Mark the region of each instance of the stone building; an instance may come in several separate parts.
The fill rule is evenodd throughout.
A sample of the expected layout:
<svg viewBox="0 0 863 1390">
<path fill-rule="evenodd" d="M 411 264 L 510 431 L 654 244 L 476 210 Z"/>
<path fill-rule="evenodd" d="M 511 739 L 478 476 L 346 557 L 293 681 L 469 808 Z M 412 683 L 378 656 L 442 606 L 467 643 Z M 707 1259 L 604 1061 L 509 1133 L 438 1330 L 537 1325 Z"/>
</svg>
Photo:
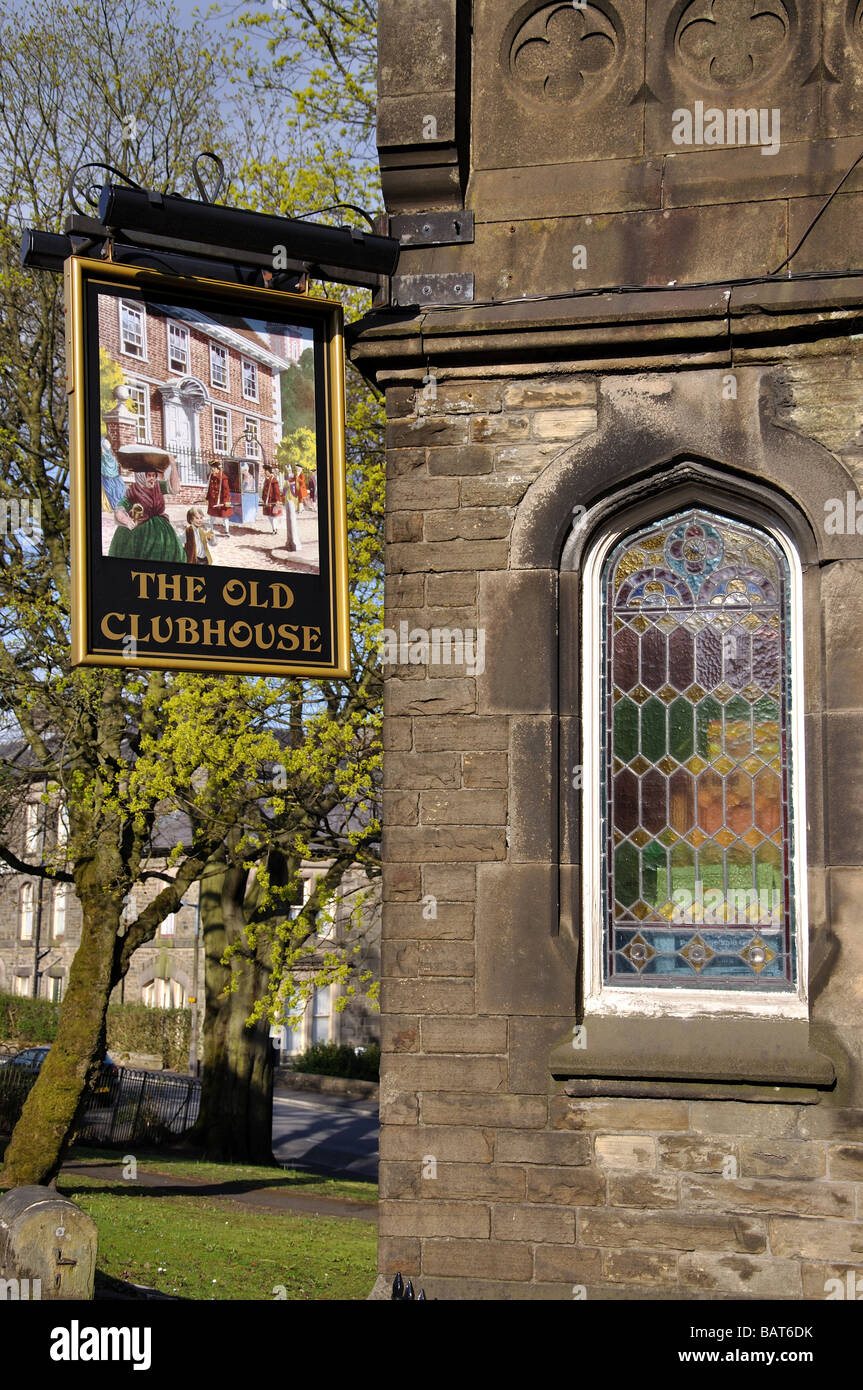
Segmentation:
<svg viewBox="0 0 863 1390">
<path fill-rule="evenodd" d="M 0 869 L 0 993 L 62 1001 L 81 931 L 80 904 L 71 886 L 35 875 L 28 876 L 3 865 Z M 195 1000 L 202 1024 L 204 1005 L 204 955 L 198 912 L 198 883 L 189 888 L 179 909 L 163 921 L 154 938 L 133 954 L 128 972 L 114 992 L 112 1003 L 141 1003 L 160 1008 L 191 1008 Z M 345 987 L 335 984 L 316 989 L 296 1018 L 270 1031 L 282 1060 L 319 1041 L 365 1046 L 380 1039 L 379 1014 L 360 987 L 338 1008 Z M 334 920 L 310 965 L 334 942 L 343 940 L 355 914 L 361 912 L 364 925 L 358 967 L 377 981 L 380 969 L 379 894 L 359 870 L 346 876 L 334 914 Z M 18 856 L 28 862 L 52 862 L 64 835 L 64 820 L 59 806 L 44 803 L 35 787 L 18 816 Z M 154 837 L 154 863 L 162 870 L 184 829 L 181 818 L 164 817 Z M 162 889 L 161 879 L 142 882 L 129 897 L 126 913 L 133 920 Z M 301 867 L 303 901 L 308 898 L 316 878 L 327 864 L 308 862 Z"/>
<path fill-rule="evenodd" d="M 396 278 L 353 336 L 353 362 L 387 394 L 387 629 L 406 634 L 386 681 L 380 1273 L 408 1273 L 432 1298 L 825 1298 L 829 1280 L 863 1273 L 863 934 L 863 824 L 859 811 L 863 748 L 863 428 L 859 224 L 863 193 L 863 3 L 600 0 L 579 5 L 506 0 L 381 0 L 379 143 L 390 230 L 404 245 Z M 419 659 L 433 629 L 474 634 L 471 664 Z"/>
<path fill-rule="evenodd" d="M 0 992 L 62 1001 L 72 960 L 80 940 L 81 908 L 72 886 L 49 878 L 16 872 L 4 864 L 0 877 Z M 195 945 L 197 937 L 197 885 L 192 885 L 179 910 L 163 921 L 154 940 L 135 952 L 125 978 L 117 988 L 113 1002 L 143 1002 L 156 1007 L 185 1008 L 195 991 Z M 36 784 L 17 817 L 20 826 L 19 857 L 28 862 L 54 862 L 66 830 L 60 806 L 41 801 L 41 788 Z M 139 885 L 130 896 L 126 910 L 131 921 L 164 886 L 156 878 Z M 177 823 L 166 818 L 155 839 L 156 863 L 160 849 L 165 859 L 177 841 Z M 199 959 L 200 996 L 203 992 L 203 955 Z M 40 976 L 34 990 L 34 972 Z"/>
</svg>

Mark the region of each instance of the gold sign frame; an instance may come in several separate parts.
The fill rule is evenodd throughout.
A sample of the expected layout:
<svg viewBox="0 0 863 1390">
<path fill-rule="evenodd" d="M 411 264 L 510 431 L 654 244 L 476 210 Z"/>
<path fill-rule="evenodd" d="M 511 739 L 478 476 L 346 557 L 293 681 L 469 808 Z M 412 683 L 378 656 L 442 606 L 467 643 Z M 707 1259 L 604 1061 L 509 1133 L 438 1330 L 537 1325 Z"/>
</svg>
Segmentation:
<svg viewBox="0 0 863 1390">
<path fill-rule="evenodd" d="M 70 449 L 71 536 L 71 644 L 73 665 L 249 674 L 266 676 L 338 678 L 350 675 L 343 316 L 340 303 L 302 295 L 72 256 L 64 266 Z M 315 432 L 318 523 L 317 573 L 224 566 L 220 574 L 227 579 L 218 595 L 219 568 L 192 561 L 183 569 L 153 559 L 137 560 L 138 570 L 103 552 L 98 465 L 102 443 L 99 366 L 99 297 L 123 297 L 186 314 L 190 325 L 196 308 L 208 323 L 247 317 L 310 332 L 314 356 Z M 116 612 L 131 574 L 146 613 Z M 155 622 L 177 630 L 178 641 L 164 638 Z M 294 505 L 287 485 L 282 499 L 285 511 Z M 150 639 L 140 640 L 141 626 L 151 625 Z M 153 448 L 153 453 L 171 457 L 169 449 Z M 128 618 L 129 632 L 117 632 Z M 262 648 L 263 632 L 271 639 Z"/>
</svg>

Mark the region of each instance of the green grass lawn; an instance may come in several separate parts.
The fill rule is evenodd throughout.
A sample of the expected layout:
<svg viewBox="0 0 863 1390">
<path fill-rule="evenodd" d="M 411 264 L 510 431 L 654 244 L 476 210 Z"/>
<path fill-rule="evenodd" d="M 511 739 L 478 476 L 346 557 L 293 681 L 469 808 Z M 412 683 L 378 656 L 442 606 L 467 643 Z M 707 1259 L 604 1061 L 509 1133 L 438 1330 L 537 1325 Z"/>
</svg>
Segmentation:
<svg viewBox="0 0 863 1390">
<path fill-rule="evenodd" d="M 99 1233 L 98 1269 L 107 1275 L 188 1299 L 267 1300 L 279 1296 L 291 1300 L 346 1300 L 366 1298 L 375 1278 L 377 1231 L 374 1223 L 348 1219 L 300 1216 L 290 1212 L 258 1211 L 202 1195 L 143 1195 L 131 1188 L 78 1177 L 62 1179 L 57 1186 L 95 1219 Z"/>
<path fill-rule="evenodd" d="M 148 1172 L 168 1174 L 212 1184 L 243 1183 L 246 1190 L 287 1192 L 297 1196 L 373 1204 L 377 1198 L 376 1184 L 340 1180 L 275 1168 L 200 1162 L 163 1153 L 138 1156 L 138 1183 L 122 1179 L 122 1157 L 115 1151 L 72 1150 L 70 1161 L 117 1165 L 117 1181 L 75 1173 L 60 1174 L 58 1189 L 94 1217 L 98 1228 L 97 1272 L 110 1278 L 148 1286 L 185 1299 L 220 1300 L 364 1300 L 376 1277 L 377 1227 L 374 1221 L 273 1210 L 259 1210 L 213 1194 L 204 1186 L 197 1192 L 163 1192 L 157 1187 L 141 1188 Z"/>
</svg>

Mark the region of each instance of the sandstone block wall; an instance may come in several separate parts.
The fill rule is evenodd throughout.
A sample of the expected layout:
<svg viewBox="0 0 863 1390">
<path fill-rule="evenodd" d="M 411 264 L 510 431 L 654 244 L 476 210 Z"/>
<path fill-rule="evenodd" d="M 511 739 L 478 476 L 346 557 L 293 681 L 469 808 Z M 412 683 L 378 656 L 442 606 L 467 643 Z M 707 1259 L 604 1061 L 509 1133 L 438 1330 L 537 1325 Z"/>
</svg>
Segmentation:
<svg viewBox="0 0 863 1390">
<path fill-rule="evenodd" d="M 863 845 L 854 808 L 861 762 L 863 571 L 859 539 L 824 534 L 824 505 L 832 488 L 853 486 L 863 364 L 828 345 L 783 364 L 740 366 L 732 420 L 722 414 L 722 371 L 581 373 L 570 367 L 503 372 L 491 380 L 439 372 L 434 391 L 407 382 L 389 388 L 387 627 L 483 629 L 485 669 L 469 675 L 465 665 L 394 664 L 386 682 L 380 1271 L 390 1279 L 397 1269 L 438 1298 L 824 1299 L 831 1279 L 863 1274 L 863 1040 L 859 1023 L 863 953 L 859 924 Z M 837 1068 L 837 1085 L 819 1090 L 653 1083 L 643 1095 L 565 1093 L 573 1084 L 552 1074 L 551 1051 L 578 1018 L 579 942 L 561 927 L 568 875 L 579 874 L 579 808 L 561 815 L 561 745 L 578 746 L 578 707 L 558 702 L 566 606 L 555 567 L 575 507 L 644 472 L 666 421 L 683 454 L 713 459 L 720 470 L 744 467 L 797 498 L 821 547 L 805 606 L 807 680 L 813 685 L 807 745 L 813 1036 Z M 826 473 L 792 460 L 794 479 L 778 478 L 770 449 L 807 439 Z M 591 461 L 614 436 L 623 461 L 608 447 L 606 471 Z"/>
</svg>

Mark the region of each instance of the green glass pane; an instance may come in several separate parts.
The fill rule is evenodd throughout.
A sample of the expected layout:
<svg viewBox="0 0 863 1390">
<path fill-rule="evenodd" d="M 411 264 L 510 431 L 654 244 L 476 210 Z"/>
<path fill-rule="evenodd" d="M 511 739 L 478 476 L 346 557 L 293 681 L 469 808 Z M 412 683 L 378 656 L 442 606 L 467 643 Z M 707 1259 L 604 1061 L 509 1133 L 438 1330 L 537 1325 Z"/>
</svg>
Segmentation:
<svg viewBox="0 0 863 1390">
<path fill-rule="evenodd" d="M 684 762 L 693 755 L 694 747 L 694 710 L 690 702 L 682 698 L 677 698 L 669 708 L 669 744 L 671 755 L 680 762 Z"/>
<path fill-rule="evenodd" d="M 768 697 L 762 697 L 753 705 L 754 729 L 754 751 L 766 762 L 779 756 L 781 743 L 779 720 L 779 707 L 776 701 Z"/>
<path fill-rule="evenodd" d="M 617 704 L 614 711 L 614 752 L 624 763 L 628 763 L 636 756 L 638 749 L 638 706 L 627 698 Z"/>
<path fill-rule="evenodd" d="M 782 879 L 782 859 L 780 847 L 769 843 L 762 843 L 757 848 L 755 855 L 755 873 L 757 886 L 766 888 L 781 887 Z"/>
<path fill-rule="evenodd" d="M 698 704 L 696 711 L 696 723 L 697 753 L 708 762 L 722 753 L 722 706 L 712 697 L 707 697 Z"/>
<path fill-rule="evenodd" d="M 729 889 L 748 889 L 754 886 L 753 852 L 744 844 L 739 843 L 731 846 L 727 854 L 727 873 Z"/>
<path fill-rule="evenodd" d="M 667 750 L 666 739 L 666 706 L 656 698 L 652 698 L 643 705 L 641 713 L 642 723 L 641 745 L 643 754 L 650 762 L 656 762 L 664 756 Z"/>
<path fill-rule="evenodd" d="M 691 895 L 694 893 L 695 877 L 695 850 L 687 844 L 681 843 L 673 848 L 670 855 L 670 873 L 671 879 L 669 896 L 680 890 L 684 890 Z"/>
<path fill-rule="evenodd" d="M 624 843 L 615 850 L 615 898 L 624 906 L 631 906 L 639 898 L 639 858 L 637 850 L 629 843 Z"/>
<path fill-rule="evenodd" d="M 723 853 L 718 845 L 708 842 L 698 850 L 698 877 L 701 881 L 705 890 L 724 887 L 723 862 Z"/>
<path fill-rule="evenodd" d="M 729 700 L 725 708 L 725 713 L 726 721 L 749 720 L 751 707 L 749 703 L 743 697 L 737 696 Z"/>
<path fill-rule="evenodd" d="M 682 868 L 687 867 L 694 871 L 695 859 L 695 852 L 694 848 L 685 842 L 681 842 L 672 849 L 670 857 L 673 870 L 677 866 Z"/>
<path fill-rule="evenodd" d="M 753 706 L 753 711 L 756 723 L 761 722 L 774 722 L 779 720 L 779 707 L 777 701 L 765 696 L 758 699 Z"/>
<path fill-rule="evenodd" d="M 667 854 L 662 845 L 654 841 L 646 846 L 642 852 L 642 896 L 644 901 L 655 907 L 665 902 L 667 894 L 667 874 L 666 870 Z"/>
</svg>

